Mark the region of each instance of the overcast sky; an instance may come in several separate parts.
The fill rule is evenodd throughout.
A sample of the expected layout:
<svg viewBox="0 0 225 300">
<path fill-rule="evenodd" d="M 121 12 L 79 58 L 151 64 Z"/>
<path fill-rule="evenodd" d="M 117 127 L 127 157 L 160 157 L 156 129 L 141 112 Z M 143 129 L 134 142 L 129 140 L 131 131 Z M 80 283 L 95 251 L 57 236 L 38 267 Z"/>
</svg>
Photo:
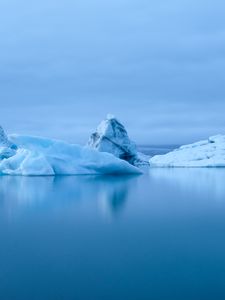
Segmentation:
<svg viewBox="0 0 225 300">
<path fill-rule="evenodd" d="M 74 142 L 84 143 L 92 131 L 108 112 L 114 114 L 126 125 L 131 137 L 138 143 L 154 144 L 181 143 L 189 142 L 219 133 L 225 134 L 225 0 L 94 0 L 37 0 L 0 0 L 0 122 L 8 132 L 26 133 L 61 138 Z"/>
</svg>

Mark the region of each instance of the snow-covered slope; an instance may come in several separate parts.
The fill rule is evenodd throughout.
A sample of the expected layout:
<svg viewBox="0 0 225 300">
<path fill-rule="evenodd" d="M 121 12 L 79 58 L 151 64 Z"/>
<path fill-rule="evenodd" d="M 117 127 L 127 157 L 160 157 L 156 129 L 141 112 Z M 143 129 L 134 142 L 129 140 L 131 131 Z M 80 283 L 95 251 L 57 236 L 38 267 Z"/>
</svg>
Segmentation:
<svg viewBox="0 0 225 300">
<path fill-rule="evenodd" d="M 140 170 L 125 161 L 119 159 L 108 153 L 99 153 L 98 151 L 60 141 L 37 137 L 15 135 L 11 135 L 8 140 L 10 145 L 17 145 L 17 149 L 13 149 L 14 153 L 8 157 L 0 158 L 0 174 L 21 175 L 62 175 L 85 174 L 112 174 L 135 173 L 140 173 Z M 5 148 L 0 145 L 0 149 Z M 9 146 L 7 149 L 11 149 Z"/>
<path fill-rule="evenodd" d="M 221 135 L 217 135 L 209 138 L 208 140 L 204 140 L 193 144 L 183 146 L 175 150 L 164 155 L 157 155 L 150 159 L 150 166 L 155 167 L 225 167 L 225 136 Z"/>
<path fill-rule="evenodd" d="M 108 115 L 106 119 L 101 122 L 96 131 L 91 136 L 88 142 L 88 146 L 97 150 L 101 152 L 106 152 L 110 153 L 119 158 L 127 161 L 131 164 L 138 166 L 144 164 L 148 164 L 148 158 L 143 155 L 139 155 L 135 143 L 131 141 L 125 128 L 113 115 Z"/>
</svg>

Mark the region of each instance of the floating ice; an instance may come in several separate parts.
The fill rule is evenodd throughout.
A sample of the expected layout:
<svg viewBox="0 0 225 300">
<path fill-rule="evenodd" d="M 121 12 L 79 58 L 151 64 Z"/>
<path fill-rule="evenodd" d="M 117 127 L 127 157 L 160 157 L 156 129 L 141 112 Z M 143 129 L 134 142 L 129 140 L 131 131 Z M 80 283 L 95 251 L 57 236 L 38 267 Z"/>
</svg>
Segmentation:
<svg viewBox="0 0 225 300">
<path fill-rule="evenodd" d="M 150 159 L 150 166 L 155 167 L 225 167 L 225 136 L 221 135 L 217 135 L 209 138 L 208 140 L 204 140 L 193 144 L 183 146 L 175 150 L 164 155 L 159 155 L 155 156 Z"/>
<path fill-rule="evenodd" d="M 0 174 L 19 175 L 62 175 L 85 174 L 112 174 L 135 173 L 140 173 L 139 169 L 131 165 L 126 161 L 119 159 L 108 153 L 99 153 L 98 151 L 61 141 L 38 137 L 16 135 L 12 135 L 8 138 L 3 135 L 3 140 L 7 141 L 4 145 L 0 143 L 0 154 L 3 148 L 8 151 L 12 150 L 11 154 L 0 158 Z"/>
</svg>

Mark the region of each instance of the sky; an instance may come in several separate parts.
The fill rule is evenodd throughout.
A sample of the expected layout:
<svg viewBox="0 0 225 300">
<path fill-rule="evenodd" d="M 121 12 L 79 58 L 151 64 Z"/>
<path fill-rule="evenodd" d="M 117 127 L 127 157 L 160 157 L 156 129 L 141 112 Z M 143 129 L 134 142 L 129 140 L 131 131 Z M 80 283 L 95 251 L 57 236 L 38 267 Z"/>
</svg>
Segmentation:
<svg viewBox="0 0 225 300">
<path fill-rule="evenodd" d="M 109 113 L 114 114 L 126 127 L 131 138 L 139 144 L 180 144 L 187 143 L 221 133 L 225 135 L 225 0 L 94 0 L 41 0 L 37 1 L 27 0 L 0 0 L 0 123 L 8 133 L 31 134 L 63 139 L 77 143 L 85 143 L 100 121 Z"/>
</svg>

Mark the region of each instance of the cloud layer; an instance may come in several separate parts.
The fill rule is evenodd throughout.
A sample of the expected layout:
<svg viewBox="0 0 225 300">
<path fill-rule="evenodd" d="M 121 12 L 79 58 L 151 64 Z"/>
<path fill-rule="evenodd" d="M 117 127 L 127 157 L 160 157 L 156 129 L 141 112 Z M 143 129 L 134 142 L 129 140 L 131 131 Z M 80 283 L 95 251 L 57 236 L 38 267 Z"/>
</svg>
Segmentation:
<svg viewBox="0 0 225 300">
<path fill-rule="evenodd" d="M 109 112 L 116 114 L 128 126 L 131 136 L 140 143 L 150 143 L 155 144 L 188 142 L 212 134 L 225 131 L 225 121 L 222 113 L 225 108 L 225 94 L 224 90 L 225 70 L 225 22 L 224 17 L 225 1 L 163 0 L 156 1 L 138 0 L 86 0 L 82 1 L 68 0 L 63 1 L 43 0 L 34 2 L 25 0 L 3 0 L 0 5 L 0 17 L 2 25 L 0 29 L 0 76 L 1 122 L 10 131 L 18 131 L 62 137 L 73 141 L 84 142 L 93 127 Z"/>
</svg>

